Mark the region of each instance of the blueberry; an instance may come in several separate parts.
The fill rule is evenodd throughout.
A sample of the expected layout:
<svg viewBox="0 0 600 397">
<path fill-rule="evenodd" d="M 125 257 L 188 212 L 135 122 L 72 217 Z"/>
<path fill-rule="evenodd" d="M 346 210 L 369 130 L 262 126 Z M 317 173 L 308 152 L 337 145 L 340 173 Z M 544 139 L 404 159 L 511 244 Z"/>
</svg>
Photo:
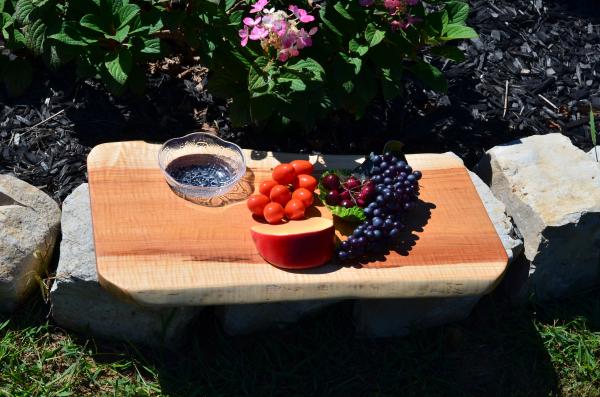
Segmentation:
<svg viewBox="0 0 600 397">
<path fill-rule="evenodd" d="M 338 258 L 343 261 L 348 259 L 348 253 L 345 251 L 339 251 L 338 254 Z"/>
<path fill-rule="evenodd" d="M 414 171 L 413 174 L 417 180 L 420 180 L 422 176 L 422 173 L 421 172 L 417 170 L 418 171 Z"/>
<path fill-rule="evenodd" d="M 384 222 L 382 218 L 378 217 L 374 217 L 372 220 L 372 223 L 374 227 L 378 227 L 382 226 Z"/>
<path fill-rule="evenodd" d="M 373 236 L 375 239 L 379 239 L 383 237 L 383 234 L 381 230 L 377 229 L 376 228 L 373 232 Z"/>
<path fill-rule="evenodd" d="M 392 228 L 389 233 L 389 236 L 393 238 L 397 237 L 398 236 L 400 232 L 399 229 L 395 228 Z"/>
</svg>

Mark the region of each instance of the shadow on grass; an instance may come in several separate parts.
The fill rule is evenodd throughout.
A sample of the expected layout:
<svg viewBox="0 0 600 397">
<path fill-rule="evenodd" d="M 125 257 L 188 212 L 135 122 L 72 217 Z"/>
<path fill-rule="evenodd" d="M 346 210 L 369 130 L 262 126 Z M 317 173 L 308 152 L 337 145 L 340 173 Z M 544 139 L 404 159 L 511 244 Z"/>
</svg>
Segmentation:
<svg viewBox="0 0 600 397">
<path fill-rule="evenodd" d="M 354 338 L 352 320 L 352 303 L 346 302 L 332 307 L 317 317 L 307 319 L 282 331 L 274 330 L 243 337 L 228 337 L 221 330 L 211 309 L 204 310 L 194 324 L 194 334 L 178 352 L 140 348 L 121 343 L 114 343 L 75 334 L 69 334 L 77 344 L 86 348 L 97 363 L 134 361 L 150 382 L 160 386 L 163 394 L 177 396 L 241 396 L 289 395 L 294 396 L 413 396 L 538 396 L 561 395 L 561 384 L 548 351 L 556 350 L 539 332 L 540 327 L 585 316 L 592 329 L 600 329 L 600 299 L 597 292 L 564 301 L 538 305 L 533 308 L 515 308 L 505 303 L 501 296 L 487 296 L 479 303 L 470 317 L 462 322 L 415 333 L 408 337 L 374 340 Z M 0 324 L 7 319 L 11 320 L 8 328 L 0 329 L 0 340 L 6 330 L 26 330 L 47 324 L 48 307 L 38 298 L 29 302 L 13 316 L 0 315 Z M 45 332 L 55 335 L 64 332 L 50 323 Z"/>
<path fill-rule="evenodd" d="M 543 343 L 533 323 L 532 315 L 526 309 L 516 310 L 499 306 L 497 299 L 488 297 L 479 304 L 471 317 L 460 323 L 417 333 L 405 338 L 392 338 L 379 340 L 355 339 L 353 334 L 351 302 L 343 303 L 330 309 L 316 318 L 308 319 L 283 331 L 271 331 L 244 337 L 228 337 L 223 334 L 210 312 L 206 311 L 197 323 L 195 336 L 184 353 L 176 354 L 157 364 L 160 382 L 164 392 L 177 396 L 202 395 L 303 395 L 318 396 L 413 395 L 502 396 L 513 395 L 542 396 L 558 394 L 558 381 Z"/>
</svg>

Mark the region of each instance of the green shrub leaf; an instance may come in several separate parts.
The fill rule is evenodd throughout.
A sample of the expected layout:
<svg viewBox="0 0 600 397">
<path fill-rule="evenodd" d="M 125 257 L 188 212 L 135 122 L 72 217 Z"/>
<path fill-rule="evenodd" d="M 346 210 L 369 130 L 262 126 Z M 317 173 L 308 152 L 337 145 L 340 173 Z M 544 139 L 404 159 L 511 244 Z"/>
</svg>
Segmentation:
<svg viewBox="0 0 600 397">
<path fill-rule="evenodd" d="M 96 14 L 87 14 L 81 18 L 80 22 L 81 26 L 83 26 L 94 31 L 105 34 L 111 35 L 111 33 L 107 22 L 100 16 Z"/>
<path fill-rule="evenodd" d="M 382 42 L 385 37 L 385 32 L 380 30 L 376 28 L 374 24 L 371 23 L 367 25 L 364 36 L 368 43 L 370 47 L 373 47 L 378 44 Z"/>
<path fill-rule="evenodd" d="M 334 8 L 342 17 L 350 21 L 354 21 L 354 18 L 350 15 L 341 2 L 337 2 L 336 4 L 335 2 Z"/>
<path fill-rule="evenodd" d="M 156 38 L 151 38 L 153 39 L 148 39 L 144 41 L 144 46 L 140 52 L 146 54 L 160 54 L 162 49 L 161 47 L 161 43 L 160 39 Z"/>
<path fill-rule="evenodd" d="M 313 80 L 318 81 L 322 83 L 325 72 L 323 68 L 318 62 L 311 58 L 307 58 L 300 60 L 293 64 L 288 66 L 289 69 L 304 72 L 304 71 L 309 72 L 312 76 Z"/>
<path fill-rule="evenodd" d="M 475 30 L 469 27 L 461 25 L 455 24 L 450 24 L 445 26 L 444 30 L 443 30 L 441 39 L 445 41 L 459 39 L 467 39 L 479 37 Z"/>
<path fill-rule="evenodd" d="M 105 62 L 106 69 L 118 84 L 123 85 L 125 84 L 127 80 L 132 67 L 132 56 L 131 52 L 127 49 L 121 49 L 118 53 L 114 54 L 110 54 Z"/>
<path fill-rule="evenodd" d="M 447 3 L 445 8 L 448 11 L 449 23 L 454 24 L 465 24 L 467 20 L 469 13 L 469 7 L 468 3 L 461 1 L 453 1 Z"/>
<path fill-rule="evenodd" d="M 122 43 L 126 40 L 130 29 L 129 25 L 125 25 L 124 27 L 120 28 L 117 32 L 113 37 L 115 40 L 121 43 Z"/>
<path fill-rule="evenodd" d="M 359 56 L 363 56 L 368 52 L 369 48 L 368 46 L 360 44 L 355 40 L 353 39 L 349 41 L 349 50 L 358 54 Z"/>
<path fill-rule="evenodd" d="M 417 60 L 415 64 L 411 67 L 409 69 L 413 74 L 421 80 L 427 85 L 431 88 L 437 91 L 446 92 L 447 90 L 447 82 L 442 72 L 436 67 L 422 60 Z"/>
<path fill-rule="evenodd" d="M 15 7 L 15 11 L 14 16 L 18 23 L 22 25 L 26 24 L 29 20 L 29 15 L 31 14 L 35 7 L 32 0 L 18 0 Z"/>
<path fill-rule="evenodd" d="M 140 9 L 137 5 L 131 4 L 127 4 L 119 9 L 118 13 L 118 17 L 120 24 L 117 28 L 121 28 L 126 25 L 134 18 L 140 13 Z"/>
<path fill-rule="evenodd" d="M 31 24 L 26 27 L 25 32 L 26 46 L 32 51 L 35 56 L 39 56 L 43 53 L 45 37 L 46 37 L 45 32 L 46 34 L 47 27 L 42 19 L 37 19 Z"/>
<path fill-rule="evenodd" d="M 456 47 L 452 46 L 438 46 L 431 49 L 432 54 L 436 55 L 458 62 L 464 61 L 465 57 L 464 53 Z"/>
<path fill-rule="evenodd" d="M 48 38 L 55 40 L 70 46 L 76 46 L 83 47 L 88 45 L 89 41 L 85 40 L 80 33 L 77 28 L 75 24 L 71 22 L 64 22 L 61 29 L 61 32 L 51 35 Z"/>
</svg>

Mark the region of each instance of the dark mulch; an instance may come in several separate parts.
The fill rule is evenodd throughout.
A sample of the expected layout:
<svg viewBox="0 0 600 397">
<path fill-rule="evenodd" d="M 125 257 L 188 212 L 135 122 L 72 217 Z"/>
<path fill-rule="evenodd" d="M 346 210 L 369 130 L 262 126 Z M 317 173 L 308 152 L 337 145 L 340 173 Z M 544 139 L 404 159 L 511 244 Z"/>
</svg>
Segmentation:
<svg viewBox="0 0 600 397">
<path fill-rule="evenodd" d="M 449 79 L 448 95 L 432 93 L 414 82 L 408 82 L 404 99 L 389 103 L 376 101 L 364 119 L 358 122 L 343 114 L 335 115 L 306 136 L 283 132 L 270 134 L 252 129 L 233 130 L 228 123 L 226 102 L 213 99 L 204 89 L 206 72 L 199 70 L 181 78 L 173 77 L 186 68 L 176 72 L 159 70 L 150 75 L 150 87 L 144 97 L 126 96 L 113 99 L 98 83 L 77 81 L 72 70 L 61 70 L 60 74 L 38 76 L 31 90 L 23 98 L 9 99 L 0 94 L 0 172 L 11 172 L 48 192 L 60 202 L 78 184 L 85 181 L 85 157 L 90 148 L 102 142 L 140 139 L 157 142 L 201 128 L 212 128 L 225 138 L 248 148 L 298 152 L 361 153 L 380 150 L 384 142 L 390 139 L 400 139 L 406 143 L 408 152 L 432 152 L 455 151 L 470 167 L 492 146 L 529 135 L 562 132 L 584 151 L 591 148 L 587 114 L 590 102 L 600 110 L 600 12 L 595 0 L 580 1 L 538 0 L 471 0 L 472 10 L 470 23 L 480 32 L 480 39 L 462 44 L 467 56 L 466 62 L 440 64 Z M 508 81 L 508 93 L 505 111 L 505 95 Z M 41 125 L 36 124 L 55 115 Z"/>
</svg>

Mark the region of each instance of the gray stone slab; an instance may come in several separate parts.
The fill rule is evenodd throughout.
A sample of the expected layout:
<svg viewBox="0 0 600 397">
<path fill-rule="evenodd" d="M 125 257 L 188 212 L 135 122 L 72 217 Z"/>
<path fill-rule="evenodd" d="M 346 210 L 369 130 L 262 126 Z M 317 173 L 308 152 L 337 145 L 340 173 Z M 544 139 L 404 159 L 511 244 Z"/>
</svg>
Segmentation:
<svg viewBox="0 0 600 397">
<path fill-rule="evenodd" d="M 505 204 L 508 215 L 512 218 L 524 239 L 524 254 L 531 263 L 526 288 L 538 300 L 557 298 L 600 285 L 600 163 L 594 161 L 584 152 L 573 146 L 568 138 L 559 133 L 530 137 L 492 148 L 476 167 L 476 172 L 490 187 L 495 196 Z"/>
<path fill-rule="evenodd" d="M 338 302 L 338 300 L 312 300 L 308 301 L 280 302 L 254 304 L 232 305 L 219 306 L 216 311 L 222 326 L 225 332 L 230 335 L 243 335 L 274 327 L 283 328 L 298 321 L 302 318 L 316 314 L 327 307 Z"/>
<path fill-rule="evenodd" d="M 463 297 L 439 298 L 389 299 L 358 300 L 354 306 L 354 318 L 356 333 L 358 337 L 388 337 L 405 336 L 412 331 L 441 325 L 461 320 L 467 317 L 480 299 L 478 296 L 467 296 Z"/>
<path fill-rule="evenodd" d="M 55 281 L 51 289 L 50 297 L 52 306 L 52 316 L 58 324 L 66 328 L 89 333 L 108 339 L 124 340 L 147 345 L 158 345 L 164 342 L 166 346 L 176 345 L 181 341 L 199 308 L 148 308 L 119 300 L 101 287 L 98 281 L 92 227 L 88 184 L 82 184 L 67 197 L 63 205 L 62 223 L 63 237 L 60 248 L 60 257 Z"/>
<path fill-rule="evenodd" d="M 51 260 L 60 226 L 60 209 L 57 203 L 42 191 L 33 186 L 10 175 L 0 175 L 0 311 L 13 311 L 26 296 L 41 283 L 41 277 L 46 272 L 48 264 Z"/>
</svg>

